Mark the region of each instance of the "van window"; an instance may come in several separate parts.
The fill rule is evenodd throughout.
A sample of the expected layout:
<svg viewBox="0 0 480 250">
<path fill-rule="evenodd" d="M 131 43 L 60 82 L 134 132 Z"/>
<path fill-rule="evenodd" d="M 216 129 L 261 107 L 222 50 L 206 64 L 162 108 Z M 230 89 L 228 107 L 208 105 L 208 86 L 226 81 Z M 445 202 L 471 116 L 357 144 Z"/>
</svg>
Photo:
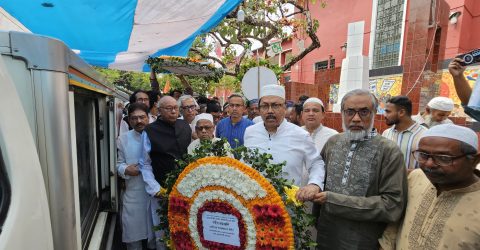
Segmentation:
<svg viewBox="0 0 480 250">
<path fill-rule="evenodd" d="M 11 194 L 10 184 L 6 170 L 2 152 L 0 148 L 0 235 L 2 231 L 2 230 L 7 214 L 10 202 Z"/>
<path fill-rule="evenodd" d="M 76 136 L 77 152 L 78 177 L 80 209 L 80 213 L 82 236 L 82 242 L 85 242 L 88 237 L 91 228 L 93 224 L 98 207 L 97 180 L 96 141 L 95 142 L 96 130 L 96 116 L 97 114 L 95 106 L 96 100 L 93 96 L 77 93 L 76 92 L 74 97 L 75 115 Z"/>
</svg>

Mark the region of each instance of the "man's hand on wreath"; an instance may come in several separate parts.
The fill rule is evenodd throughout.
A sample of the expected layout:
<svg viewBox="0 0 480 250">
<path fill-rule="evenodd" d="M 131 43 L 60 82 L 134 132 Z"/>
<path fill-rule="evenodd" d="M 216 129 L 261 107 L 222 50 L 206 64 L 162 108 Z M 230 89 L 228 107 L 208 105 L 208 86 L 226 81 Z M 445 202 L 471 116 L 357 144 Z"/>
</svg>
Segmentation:
<svg viewBox="0 0 480 250">
<path fill-rule="evenodd" d="M 321 205 L 325 203 L 327 200 L 327 192 L 320 192 L 316 194 L 315 193 L 313 200 L 313 202 Z"/>
<path fill-rule="evenodd" d="M 315 184 L 309 184 L 305 186 L 301 188 L 300 188 L 296 194 L 296 198 L 301 201 L 310 201 L 315 197 L 313 196 L 321 191 L 320 187 Z"/>
</svg>

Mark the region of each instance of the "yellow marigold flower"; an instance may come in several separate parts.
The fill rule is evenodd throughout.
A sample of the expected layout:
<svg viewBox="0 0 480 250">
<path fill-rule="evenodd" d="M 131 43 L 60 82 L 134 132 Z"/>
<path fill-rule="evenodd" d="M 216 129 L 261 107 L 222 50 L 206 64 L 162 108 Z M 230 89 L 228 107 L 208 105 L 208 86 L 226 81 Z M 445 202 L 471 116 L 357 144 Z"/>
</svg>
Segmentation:
<svg viewBox="0 0 480 250">
<path fill-rule="evenodd" d="M 166 189 L 162 187 L 160 189 L 160 195 L 162 196 L 166 196 L 167 194 L 167 189 Z"/>
<path fill-rule="evenodd" d="M 173 244 L 171 243 L 173 243 L 171 238 L 167 240 L 165 244 L 166 244 L 167 249 L 174 249 L 175 248 Z"/>
<path fill-rule="evenodd" d="M 296 206 L 301 206 L 303 203 L 301 201 L 297 200 L 295 196 L 297 192 L 299 189 L 299 187 L 297 186 L 292 185 L 291 188 L 288 188 L 286 185 L 284 188 L 285 193 L 287 197 L 287 198 L 286 202 L 291 203 L 292 203 Z"/>
</svg>

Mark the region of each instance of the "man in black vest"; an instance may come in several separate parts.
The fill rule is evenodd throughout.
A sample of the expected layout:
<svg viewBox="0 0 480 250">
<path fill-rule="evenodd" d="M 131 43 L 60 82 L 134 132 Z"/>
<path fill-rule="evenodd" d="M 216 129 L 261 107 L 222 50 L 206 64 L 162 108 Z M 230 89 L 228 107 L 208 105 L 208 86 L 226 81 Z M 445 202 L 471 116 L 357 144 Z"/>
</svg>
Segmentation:
<svg viewBox="0 0 480 250">
<path fill-rule="evenodd" d="M 143 179 L 146 184 L 146 191 L 152 198 L 148 207 L 151 209 L 150 214 L 153 218 L 147 221 L 154 223 L 151 225 L 155 226 L 160 223 L 156 210 L 158 209 L 158 198 L 160 195 L 161 185 L 164 184 L 165 177 L 168 172 L 174 169 L 176 165 L 175 160 L 180 158 L 187 153 L 187 148 L 191 141 L 191 136 L 192 132 L 188 123 L 183 120 L 178 119 L 179 108 L 175 99 L 169 96 L 163 96 L 159 102 L 160 116 L 157 120 L 146 127 L 142 134 L 142 151 L 139 162 L 140 170 L 142 173 Z M 155 237 L 159 238 L 161 233 L 157 231 Z M 157 249 L 162 249 L 163 247 L 157 245 Z M 153 239 L 153 235 L 148 239 Z"/>
</svg>

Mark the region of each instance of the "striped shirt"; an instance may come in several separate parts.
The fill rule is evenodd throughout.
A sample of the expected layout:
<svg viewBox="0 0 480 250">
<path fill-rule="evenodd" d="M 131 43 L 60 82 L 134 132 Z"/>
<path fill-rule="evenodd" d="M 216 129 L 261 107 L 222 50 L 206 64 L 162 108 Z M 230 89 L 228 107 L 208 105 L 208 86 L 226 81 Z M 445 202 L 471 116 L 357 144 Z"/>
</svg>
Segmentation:
<svg viewBox="0 0 480 250">
<path fill-rule="evenodd" d="M 254 124 L 251 120 L 242 117 L 242 118 L 237 124 L 232 124 L 230 116 L 223 119 L 217 124 L 215 133 L 215 137 L 220 138 L 226 138 L 233 149 L 244 144 L 244 135 L 246 128 Z M 235 141 L 237 138 L 238 142 Z"/>
<path fill-rule="evenodd" d="M 428 129 L 416 122 L 411 126 L 403 131 L 399 131 L 395 129 L 395 125 L 385 130 L 382 135 L 383 136 L 395 142 L 400 148 L 403 154 L 407 169 L 411 169 L 418 168 L 417 163 L 413 157 L 411 152 L 417 149 L 419 140 L 422 133 Z"/>
</svg>

